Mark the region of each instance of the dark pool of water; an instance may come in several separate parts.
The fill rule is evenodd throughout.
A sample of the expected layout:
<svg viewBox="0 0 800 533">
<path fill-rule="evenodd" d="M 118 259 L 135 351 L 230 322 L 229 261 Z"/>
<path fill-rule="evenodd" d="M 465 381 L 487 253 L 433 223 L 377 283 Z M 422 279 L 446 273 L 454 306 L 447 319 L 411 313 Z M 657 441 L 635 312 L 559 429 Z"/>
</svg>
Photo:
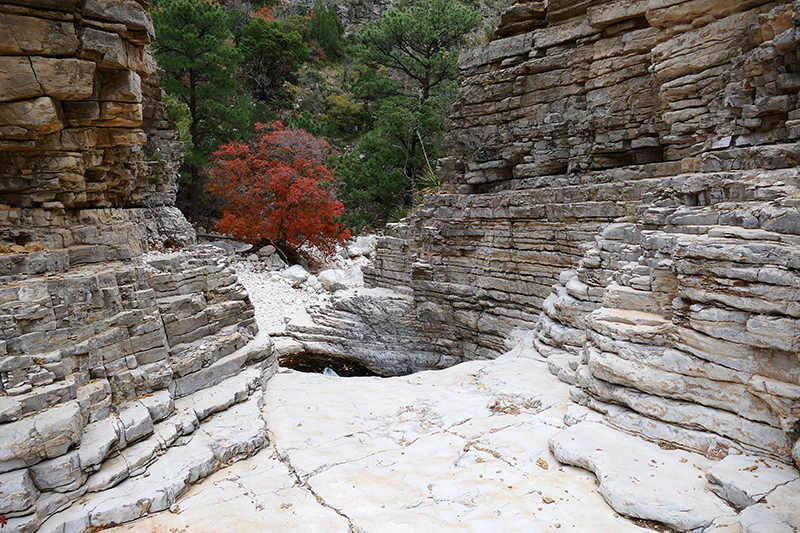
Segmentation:
<svg viewBox="0 0 800 533">
<path fill-rule="evenodd" d="M 314 373 L 323 373 L 326 367 L 331 369 L 338 375 L 342 377 L 373 376 L 378 376 L 378 375 L 359 363 L 347 360 L 337 359 L 315 354 L 303 353 L 284 356 L 279 361 L 280 366 L 303 372 Z"/>
</svg>

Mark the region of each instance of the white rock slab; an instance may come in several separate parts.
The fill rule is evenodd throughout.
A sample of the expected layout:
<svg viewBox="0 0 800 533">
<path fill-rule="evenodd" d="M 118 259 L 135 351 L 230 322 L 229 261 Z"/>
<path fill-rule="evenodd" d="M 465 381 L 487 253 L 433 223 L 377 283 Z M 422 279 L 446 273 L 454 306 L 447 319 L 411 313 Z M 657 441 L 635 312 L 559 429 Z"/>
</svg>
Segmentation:
<svg viewBox="0 0 800 533">
<path fill-rule="evenodd" d="M 91 490 L 107 489 L 100 492 L 93 492 L 80 499 L 69 508 L 52 516 L 45 522 L 43 531 L 78 532 L 89 526 L 101 527 L 125 522 L 166 509 L 194 484 L 225 465 L 255 453 L 267 443 L 266 430 L 260 414 L 259 399 L 254 397 L 247 401 L 214 416 L 201 425 L 199 429 L 175 442 L 163 455 L 156 455 L 163 442 L 162 434 L 169 431 L 168 422 L 176 430 L 181 425 L 174 422 L 178 414 L 159 424 L 159 437 L 153 436 L 124 450 L 117 456 L 105 461 L 102 468 L 90 477 L 87 483 Z M 193 420 L 197 420 L 191 407 L 186 407 Z"/>
<path fill-rule="evenodd" d="M 153 393 L 137 401 L 147 409 L 153 422 L 158 422 L 169 416 L 175 409 L 172 397 L 167 390 L 162 390 Z"/>
<path fill-rule="evenodd" d="M 203 420 L 215 412 L 221 411 L 243 400 L 247 397 L 249 378 L 241 374 L 225 380 L 215 386 L 198 391 L 188 396 L 175 401 L 175 408 L 179 411 L 187 411 L 187 406 L 193 410 L 198 420 Z"/>
<path fill-rule="evenodd" d="M 78 452 L 81 467 L 85 470 L 101 463 L 108 453 L 111 448 L 117 443 L 119 439 L 118 435 L 119 427 L 115 420 L 110 418 L 106 418 L 89 424 L 85 427 L 84 432 Z"/>
<path fill-rule="evenodd" d="M 454 531 L 612 531 L 616 532 L 641 531 L 606 505 L 596 488 L 594 476 L 580 469 L 560 465 L 548 450 L 547 439 L 562 428 L 569 387 L 550 374 L 543 360 L 517 356 L 467 363 L 443 371 L 422 373 L 398 378 L 338 378 L 281 371 L 267 383 L 264 413 L 275 448 L 322 501 L 344 513 L 360 532 Z"/>
<path fill-rule="evenodd" d="M 712 467 L 706 475 L 711 484 L 711 488 L 719 495 L 740 508 L 745 508 L 753 505 L 776 488 L 799 478 L 800 474 L 795 468 L 775 461 L 755 456 L 739 455 L 730 455 Z"/>
<path fill-rule="evenodd" d="M 617 512 L 629 516 L 661 522 L 681 531 L 686 531 L 710 527 L 716 518 L 730 515 L 731 509 L 707 488 L 705 473 L 714 463 L 700 455 L 678 450 L 664 450 L 656 445 L 596 423 L 581 422 L 553 436 L 549 441 L 550 447 L 559 461 L 581 467 L 594 472 L 600 483 L 600 491 L 608 502 Z"/>
<path fill-rule="evenodd" d="M 298 341 L 289 337 L 279 337 L 274 339 L 274 352 L 278 358 L 279 357 L 286 355 L 294 354 L 302 352 L 304 349 L 303 345 Z"/>
<path fill-rule="evenodd" d="M 148 410 L 145 406 L 137 402 L 130 402 L 118 415 L 122 428 L 120 432 L 121 438 L 124 436 L 124 444 L 128 445 L 152 433 L 153 429 L 153 423 Z"/>
<path fill-rule="evenodd" d="M 270 533 L 291 532 L 347 533 L 351 531 L 348 520 L 331 509 L 320 504 L 311 492 L 296 485 L 296 480 L 285 465 L 267 450 L 254 458 L 243 461 L 212 475 L 202 483 L 195 486 L 169 511 L 158 513 L 130 524 L 105 530 L 111 533 L 172 533 L 176 531 L 187 531 L 195 533 L 248 532 Z"/>
<path fill-rule="evenodd" d="M 309 278 L 309 274 L 302 266 L 298 265 L 294 265 L 281 272 L 281 276 L 285 278 L 291 282 L 295 284 L 299 284 L 304 282 Z"/>
<path fill-rule="evenodd" d="M 795 533 L 800 530 L 800 480 L 796 480 L 785 485 L 779 486 L 766 497 L 765 503 L 760 503 L 743 510 L 739 517 L 742 533 Z"/>
<path fill-rule="evenodd" d="M 23 469 L 3 474 L 0 474 L 0 514 L 4 514 L 21 511 L 31 507 L 40 494 L 34 485 L 30 475 L 28 469 Z"/>
</svg>

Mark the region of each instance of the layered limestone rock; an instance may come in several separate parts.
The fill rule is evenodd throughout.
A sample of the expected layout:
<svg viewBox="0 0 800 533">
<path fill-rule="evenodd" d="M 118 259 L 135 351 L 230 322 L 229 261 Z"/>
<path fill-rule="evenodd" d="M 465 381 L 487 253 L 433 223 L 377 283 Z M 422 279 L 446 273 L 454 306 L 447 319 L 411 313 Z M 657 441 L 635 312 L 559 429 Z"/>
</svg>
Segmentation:
<svg viewBox="0 0 800 533">
<path fill-rule="evenodd" d="M 550 370 L 572 386 L 572 400 L 603 412 L 606 423 L 656 441 L 698 451 L 714 458 L 748 451 L 790 463 L 800 427 L 800 361 L 798 355 L 797 253 L 800 248 L 800 192 L 798 106 L 800 2 L 652 0 L 553 1 L 520 3 L 505 12 L 495 41 L 462 54 L 459 62 L 464 78 L 451 121 L 453 154 L 439 164 L 443 192 L 429 196 L 414 216 L 390 228 L 379 244 L 373 267 L 365 269 L 365 283 L 412 295 L 420 336 L 430 339 L 454 361 L 497 356 L 509 331 L 517 327 L 537 328 L 537 349 L 547 357 Z M 343 339 L 344 334 L 328 331 L 330 338 Z"/>
<path fill-rule="evenodd" d="M 154 247 L 189 244 L 195 233 L 173 205 L 183 147 L 170 129 L 161 98 L 161 74 L 148 50 L 154 31 L 145 2 L 92 0 L 11 0 L 0 4 L 0 292 L 0 514 L 8 519 L 7 531 L 75 531 L 104 526 L 167 507 L 194 482 L 226 464 L 252 454 L 267 443 L 264 424 L 241 427 L 242 413 L 258 412 L 262 385 L 275 369 L 271 341 L 257 333 L 252 303 L 223 256 L 203 247 L 171 254 L 144 254 Z"/>
<path fill-rule="evenodd" d="M 114 243 L 117 249 L 103 259 L 120 259 L 141 254 L 137 247 L 145 236 L 144 225 L 130 227 L 142 218 L 166 220 L 150 224 L 174 226 L 176 244 L 184 244 L 193 237 L 190 229 L 169 206 L 174 204 L 182 147 L 171 130 L 161 100 L 161 80 L 163 74 L 148 50 L 155 33 L 144 2 L 92 0 L 87 2 L 38 0 L 0 3 L 0 27 L 4 36 L 0 49 L 0 202 L 0 251 L 8 252 L 10 247 L 31 245 L 53 249 Z M 116 239 L 111 235 L 100 235 L 99 225 L 108 228 L 122 224 Z M 93 210 L 89 215 L 75 210 Z"/>
</svg>

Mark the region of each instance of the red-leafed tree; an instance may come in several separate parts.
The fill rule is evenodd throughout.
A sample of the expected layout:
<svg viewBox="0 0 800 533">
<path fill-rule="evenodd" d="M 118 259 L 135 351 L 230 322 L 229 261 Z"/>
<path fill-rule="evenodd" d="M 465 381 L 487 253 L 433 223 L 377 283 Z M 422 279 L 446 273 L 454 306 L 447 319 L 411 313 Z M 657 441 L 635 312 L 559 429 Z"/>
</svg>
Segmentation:
<svg viewBox="0 0 800 533">
<path fill-rule="evenodd" d="M 264 7 L 259 10 L 251 15 L 251 18 L 261 18 L 268 22 L 274 22 L 274 17 L 273 13 L 271 9 L 267 7 Z"/>
<path fill-rule="evenodd" d="M 266 125 L 256 124 L 256 139 L 250 145 L 234 142 L 223 145 L 213 153 L 213 163 L 206 169 L 210 177 L 208 190 L 226 201 L 217 229 L 253 244 L 259 244 L 268 241 L 285 250 L 302 254 L 303 245 L 311 245 L 328 252 L 333 250 L 336 243 L 346 241 L 350 235 L 349 230 L 342 228 L 335 219 L 342 214 L 343 204 L 336 200 L 333 169 L 326 164 L 333 151 L 328 143 L 300 129 L 286 130 L 280 120 Z"/>
</svg>

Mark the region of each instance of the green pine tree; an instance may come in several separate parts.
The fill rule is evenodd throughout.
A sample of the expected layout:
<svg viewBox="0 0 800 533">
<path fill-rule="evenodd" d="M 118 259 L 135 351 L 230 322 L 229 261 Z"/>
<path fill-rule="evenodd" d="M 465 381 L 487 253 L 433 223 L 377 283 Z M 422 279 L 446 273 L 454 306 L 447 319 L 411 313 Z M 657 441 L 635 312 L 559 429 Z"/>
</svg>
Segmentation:
<svg viewBox="0 0 800 533">
<path fill-rule="evenodd" d="M 200 0 L 161 0 L 152 12 L 157 38 L 153 46 L 158 65 L 166 71 L 163 87 L 187 105 L 191 119 L 189 130 L 193 146 L 185 162 L 189 169 L 188 188 L 188 216 L 197 217 L 200 212 L 200 200 L 203 190 L 203 176 L 200 170 L 206 163 L 211 151 L 222 142 L 240 137 L 249 132 L 247 106 L 235 105 L 242 93 L 236 78 L 242 55 L 233 44 L 229 27 L 230 12 L 219 3 Z"/>
<path fill-rule="evenodd" d="M 446 128 L 446 119 L 456 95 L 459 72 L 457 66 L 458 50 L 465 45 L 468 33 L 478 26 L 480 19 L 478 11 L 453 0 L 418 0 L 412 4 L 400 5 L 388 10 L 379 21 L 366 24 L 358 35 L 361 46 L 361 59 L 368 66 L 354 87 L 354 94 L 366 100 L 375 118 L 373 128 L 366 134 L 350 156 L 343 157 L 338 170 L 342 184 L 340 189 L 353 225 L 382 223 L 396 206 L 412 207 L 414 192 L 420 178 L 442 153 L 441 145 Z"/>
</svg>

